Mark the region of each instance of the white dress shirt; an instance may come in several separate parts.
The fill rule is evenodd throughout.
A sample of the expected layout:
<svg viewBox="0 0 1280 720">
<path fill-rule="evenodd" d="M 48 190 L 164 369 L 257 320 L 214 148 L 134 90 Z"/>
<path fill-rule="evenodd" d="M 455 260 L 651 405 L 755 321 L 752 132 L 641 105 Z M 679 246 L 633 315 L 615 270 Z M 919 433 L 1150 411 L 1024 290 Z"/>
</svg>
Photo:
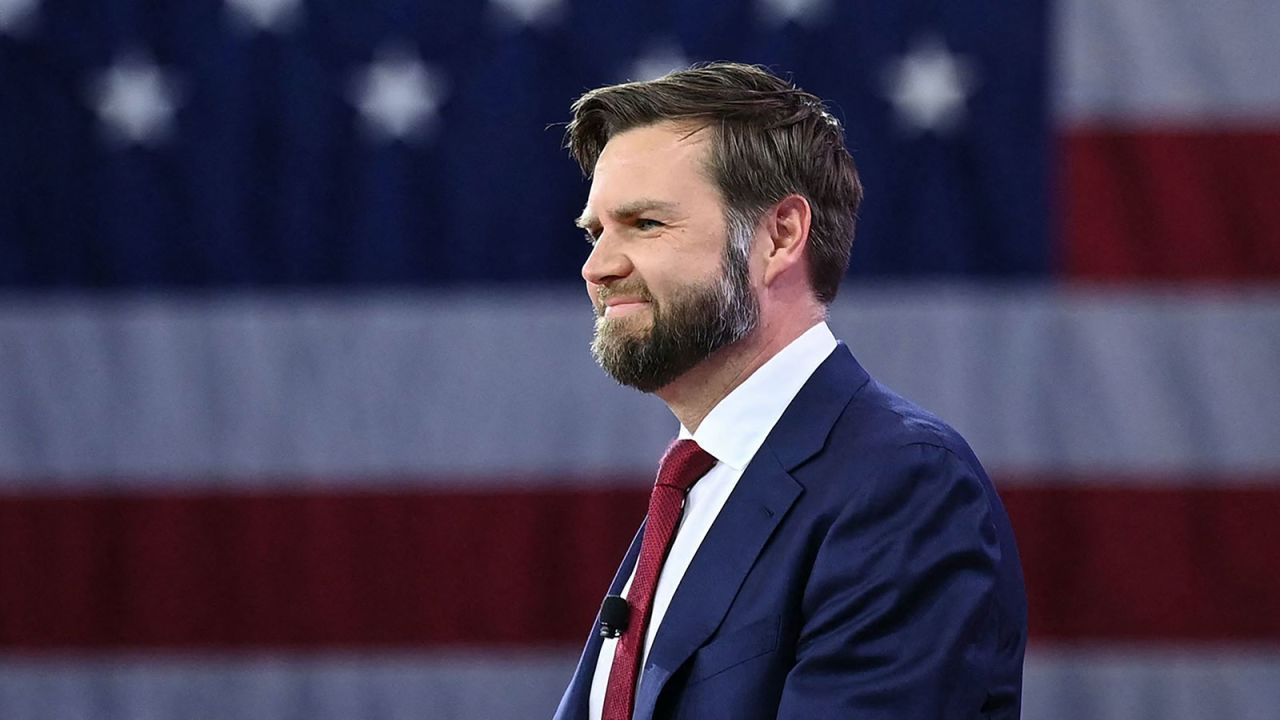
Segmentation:
<svg viewBox="0 0 1280 720">
<path fill-rule="evenodd" d="M 793 341 L 764 364 L 715 406 L 693 434 L 681 425 L 679 439 L 691 438 L 718 461 L 694 486 L 687 496 L 679 526 L 658 579 L 641 659 L 642 668 L 655 636 L 679 584 L 704 538 L 751 460 L 795 396 L 817 368 L 837 346 L 836 340 L 825 322 L 820 322 Z M 589 720 L 600 720 L 605 693 L 617 643 L 617 639 L 604 639 L 593 677 L 589 700 Z M 634 576 L 634 569 L 621 594 L 628 597 Z"/>
</svg>

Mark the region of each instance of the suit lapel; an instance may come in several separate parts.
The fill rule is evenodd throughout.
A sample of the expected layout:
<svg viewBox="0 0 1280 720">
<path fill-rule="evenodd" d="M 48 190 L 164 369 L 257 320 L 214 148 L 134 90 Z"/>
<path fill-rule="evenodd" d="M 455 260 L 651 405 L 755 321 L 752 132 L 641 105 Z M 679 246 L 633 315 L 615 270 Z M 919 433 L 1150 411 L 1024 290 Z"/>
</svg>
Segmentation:
<svg viewBox="0 0 1280 720">
<path fill-rule="evenodd" d="M 804 489 L 789 472 L 821 449 L 836 419 L 858 389 L 869 380 L 842 342 L 815 372 L 794 399 L 747 468 L 696 553 L 671 602 L 651 648 L 637 693 L 635 719 L 651 719 L 659 696 L 669 677 L 716 631 L 766 542 Z"/>
<path fill-rule="evenodd" d="M 783 470 L 771 453 L 757 453 L 707 534 L 679 585 L 656 636 L 637 691 L 635 718 L 650 718 L 661 690 L 669 677 L 718 627 L 740 586 L 767 540 L 801 491 L 801 487 Z"/>
<path fill-rule="evenodd" d="M 567 689 L 552 720 L 587 720 L 589 713 L 589 701 L 591 684 L 603 642 L 599 632 L 599 614 L 597 613 L 584 650 Z M 633 540 L 611 584 L 607 594 L 620 594 L 638 558 L 644 530 L 643 524 Z"/>
</svg>

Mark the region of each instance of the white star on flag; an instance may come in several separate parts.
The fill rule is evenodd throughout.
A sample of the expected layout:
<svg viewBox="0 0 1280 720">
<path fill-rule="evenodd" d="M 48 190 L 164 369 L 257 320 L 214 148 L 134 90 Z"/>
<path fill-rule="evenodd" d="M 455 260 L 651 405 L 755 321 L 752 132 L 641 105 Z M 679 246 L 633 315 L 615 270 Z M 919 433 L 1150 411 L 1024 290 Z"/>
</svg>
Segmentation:
<svg viewBox="0 0 1280 720">
<path fill-rule="evenodd" d="M 445 79 L 441 73 L 423 64 L 413 53 L 397 48 L 390 48 L 380 52 L 374 62 L 356 74 L 350 85 L 349 99 L 362 115 L 366 127 L 377 140 L 398 140 L 408 141 L 421 138 L 431 130 L 446 90 Z"/>
<path fill-rule="evenodd" d="M 505 24 L 509 25 L 514 24 L 525 27 L 540 26 L 546 26 L 561 18 L 563 14 L 564 6 L 563 0 L 491 0 L 489 4 L 490 14 Z"/>
<path fill-rule="evenodd" d="M 40 0 L 0 0 L 0 35 L 6 34 L 13 35 L 22 35 L 31 29 L 35 22 L 37 8 Z"/>
<path fill-rule="evenodd" d="M 301 0 L 225 0 L 225 8 L 232 20 L 242 28 L 250 31 L 281 32 L 288 30 L 300 18 L 302 7 Z"/>
<path fill-rule="evenodd" d="M 802 25 L 811 26 L 817 25 L 825 20 L 831 9 L 831 0 L 759 0 L 757 7 L 758 12 L 770 25 L 779 26 L 792 22 Z"/>
<path fill-rule="evenodd" d="M 663 42 L 652 45 L 630 65 L 629 72 L 626 79 L 630 81 L 645 81 L 655 79 L 673 71 L 687 68 L 690 62 L 678 46 L 670 42 Z"/>
<path fill-rule="evenodd" d="M 127 54 L 91 82 L 89 88 L 89 99 L 110 138 L 127 144 L 154 145 L 167 138 L 172 129 L 174 115 L 180 104 L 181 86 L 175 74 L 159 67 L 140 54 Z"/>
<path fill-rule="evenodd" d="M 941 134 L 955 129 L 964 118 L 966 103 L 976 84 L 976 75 L 969 62 L 950 52 L 940 38 L 930 36 L 917 41 L 905 56 L 889 64 L 884 74 L 886 96 L 893 105 L 900 121 L 907 129 L 917 132 L 932 132 Z"/>
</svg>

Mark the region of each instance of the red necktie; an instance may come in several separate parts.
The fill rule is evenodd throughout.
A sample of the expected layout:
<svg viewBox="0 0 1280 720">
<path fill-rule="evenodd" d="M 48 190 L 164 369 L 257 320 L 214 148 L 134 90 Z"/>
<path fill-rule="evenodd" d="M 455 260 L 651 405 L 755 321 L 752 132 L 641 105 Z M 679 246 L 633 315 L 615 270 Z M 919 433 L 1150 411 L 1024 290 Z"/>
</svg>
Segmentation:
<svg viewBox="0 0 1280 720">
<path fill-rule="evenodd" d="M 602 720 L 630 720 L 633 712 L 635 691 L 657 580 L 681 516 L 685 498 L 690 487 L 716 463 L 715 459 L 692 440 L 677 440 L 670 445 L 661 461 L 656 482 L 651 496 L 640 554 L 628 597 L 630 616 L 627 627 L 618 640 L 604 700 Z"/>
</svg>

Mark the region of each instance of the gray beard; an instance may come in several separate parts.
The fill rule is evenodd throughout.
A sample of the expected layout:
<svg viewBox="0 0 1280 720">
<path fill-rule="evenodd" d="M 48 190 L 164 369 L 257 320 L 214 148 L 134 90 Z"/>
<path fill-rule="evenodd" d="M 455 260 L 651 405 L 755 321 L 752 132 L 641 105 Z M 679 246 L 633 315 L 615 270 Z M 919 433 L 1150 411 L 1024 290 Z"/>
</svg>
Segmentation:
<svg viewBox="0 0 1280 720">
<path fill-rule="evenodd" d="M 707 283 L 687 286 L 659 305 L 644 287 L 641 294 L 650 304 L 653 325 L 646 331 L 631 331 L 626 327 L 627 319 L 613 320 L 602 316 L 598 307 L 591 351 L 596 362 L 617 382 L 644 392 L 653 392 L 668 385 L 719 350 L 744 338 L 755 329 L 759 318 L 759 303 L 750 286 L 747 242 L 736 242 L 731 237 L 725 246 L 720 277 Z"/>
</svg>

